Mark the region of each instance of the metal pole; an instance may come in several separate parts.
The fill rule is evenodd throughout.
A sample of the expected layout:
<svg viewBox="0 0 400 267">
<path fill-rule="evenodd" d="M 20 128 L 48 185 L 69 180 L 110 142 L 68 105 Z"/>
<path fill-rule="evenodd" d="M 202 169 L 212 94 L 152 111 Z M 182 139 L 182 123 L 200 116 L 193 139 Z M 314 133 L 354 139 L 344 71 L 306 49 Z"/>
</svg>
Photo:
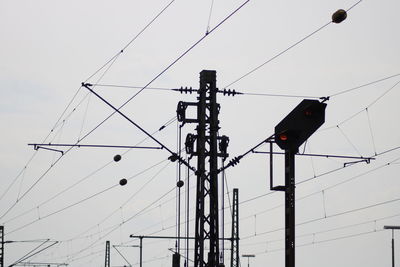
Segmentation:
<svg viewBox="0 0 400 267">
<path fill-rule="evenodd" d="M 248 259 L 248 267 L 250 267 L 250 266 L 249 262 L 250 258 L 254 258 L 256 256 L 253 254 L 243 254 L 242 257 L 247 257 Z"/>
<path fill-rule="evenodd" d="M 392 267 L 395 267 L 395 261 L 394 246 L 394 229 L 392 229 Z"/>
<path fill-rule="evenodd" d="M 392 267 L 395 267 L 395 260 L 394 243 L 394 230 L 400 230 L 400 226 L 390 226 L 386 225 L 385 224 L 384 229 L 390 229 L 392 232 L 391 249 L 392 247 Z"/>
<path fill-rule="evenodd" d="M 285 246 L 286 252 L 285 267 L 295 267 L 295 174 L 295 157 L 296 151 L 289 149 L 285 151 L 285 230 Z"/>
<path fill-rule="evenodd" d="M 217 92 L 216 83 L 216 76 L 215 71 L 207 71 L 206 74 L 209 80 L 209 95 L 210 99 L 209 110 L 209 162 L 210 169 L 209 178 L 210 189 L 209 191 L 210 225 L 210 258 L 211 262 L 208 262 L 208 266 L 219 266 L 219 216 L 218 212 L 219 207 L 218 202 L 218 139 L 219 122 L 218 118 L 219 108 L 216 97 Z"/>
<path fill-rule="evenodd" d="M 200 77 L 200 88 L 198 92 L 197 121 L 198 119 L 197 132 L 197 174 L 196 172 L 197 180 L 196 205 L 195 240 L 195 246 L 194 267 L 201 267 L 205 266 L 204 255 L 204 236 L 205 232 L 204 225 L 206 223 L 205 212 L 205 188 L 206 156 L 206 102 L 207 84 L 202 74 Z"/>
<path fill-rule="evenodd" d="M 4 265 L 4 226 L 0 226 L 0 267 L 3 267 Z"/>
<path fill-rule="evenodd" d="M 238 188 L 234 188 L 233 191 L 232 218 L 231 241 L 231 267 L 239 267 L 240 265 L 239 252 L 239 205 L 238 192 Z"/>
<path fill-rule="evenodd" d="M 143 248 L 142 244 L 143 240 L 143 236 L 141 236 L 140 238 L 139 236 L 140 242 L 140 246 L 139 244 L 140 252 L 140 267 L 143 267 L 142 262 L 143 264 L 142 256 Z"/>
<path fill-rule="evenodd" d="M 105 259 L 105 267 L 110 267 L 110 241 L 106 241 Z"/>
</svg>

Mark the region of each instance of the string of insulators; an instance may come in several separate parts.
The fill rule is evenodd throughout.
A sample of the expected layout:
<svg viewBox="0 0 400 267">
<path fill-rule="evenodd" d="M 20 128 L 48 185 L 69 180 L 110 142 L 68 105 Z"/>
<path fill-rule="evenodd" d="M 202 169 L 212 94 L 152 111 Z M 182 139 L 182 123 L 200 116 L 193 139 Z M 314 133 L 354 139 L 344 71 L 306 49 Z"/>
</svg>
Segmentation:
<svg viewBox="0 0 400 267">
<path fill-rule="evenodd" d="M 186 94 L 193 94 L 191 93 L 196 92 L 199 90 L 195 89 L 194 89 L 191 87 L 187 88 L 189 87 L 182 87 L 178 89 L 172 89 L 172 90 L 180 92 L 181 94 L 185 93 Z"/>
<path fill-rule="evenodd" d="M 242 158 L 244 156 L 237 156 L 239 157 L 234 157 L 234 158 L 230 160 L 228 165 L 230 166 L 234 166 L 238 164 Z"/>
<path fill-rule="evenodd" d="M 234 96 L 238 94 L 244 94 L 240 92 L 238 92 L 234 89 L 230 90 L 232 89 L 224 89 L 222 90 L 218 90 L 218 92 L 223 94 L 225 97 L 225 95 L 232 96 L 230 95 Z"/>
</svg>

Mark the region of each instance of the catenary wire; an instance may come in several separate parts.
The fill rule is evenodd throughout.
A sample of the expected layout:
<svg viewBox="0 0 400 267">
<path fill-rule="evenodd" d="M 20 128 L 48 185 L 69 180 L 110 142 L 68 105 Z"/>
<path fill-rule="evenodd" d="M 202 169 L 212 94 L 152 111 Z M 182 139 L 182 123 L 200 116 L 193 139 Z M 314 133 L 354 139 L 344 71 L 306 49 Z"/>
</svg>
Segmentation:
<svg viewBox="0 0 400 267">
<path fill-rule="evenodd" d="M 298 223 L 296 223 L 296 226 L 300 226 L 320 221 L 325 220 L 331 218 L 340 216 L 355 212 L 361 211 L 366 209 L 373 208 L 379 206 L 388 204 L 400 201 L 400 198 L 397 198 L 393 199 L 365 206 L 356 208 L 341 212 L 328 215 L 326 217 L 324 216 L 318 218 L 312 219 Z M 257 236 L 268 234 L 284 230 L 284 228 L 283 227 L 275 229 L 266 231 L 265 232 L 257 233 Z M 247 235 L 249 236 L 242 237 L 241 240 L 249 239 L 250 238 L 254 237 L 254 235 Z"/>
<path fill-rule="evenodd" d="M 140 89 L 132 96 L 120 106 L 117 108 L 108 116 L 98 124 L 91 130 L 84 135 L 81 139 L 82 140 L 84 139 L 96 130 L 115 114 L 125 106 L 133 99 L 149 86 L 160 77 L 168 70 L 187 54 L 206 38 L 206 37 L 217 29 L 231 17 L 248 3 L 251 0 L 246 0 L 246 1 L 233 11 L 226 17 L 222 20 L 206 34 L 197 41 L 186 50 L 171 63 L 153 78 L 144 86 Z"/>
<path fill-rule="evenodd" d="M 100 222 L 84 231 L 84 232 L 78 235 L 79 236 L 80 236 L 90 231 L 90 230 L 103 223 L 117 212 L 118 212 L 120 208 L 122 208 L 126 205 L 142 190 L 152 181 L 156 178 L 157 178 L 160 173 L 168 166 L 169 166 L 170 162 L 166 162 L 168 163 L 165 165 L 155 174 L 143 185 L 131 196 L 119 206 L 119 208 L 113 211 L 108 215 L 103 218 Z M 145 172 L 143 171 L 136 175 L 129 178 L 128 179 L 128 180 L 138 176 L 139 174 L 143 174 Z M 167 160 L 164 160 L 151 167 L 151 168 L 156 166 L 160 164 L 165 162 Z M 76 237 L 71 239 L 70 240 L 76 239 Z M 149 168 L 144 171 L 151 169 Z"/>
<path fill-rule="evenodd" d="M 398 217 L 400 216 L 400 213 L 392 215 L 383 217 L 381 217 L 376 219 L 364 221 L 356 223 L 339 226 L 332 228 L 324 230 L 316 231 L 314 232 L 297 235 L 296 234 L 296 238 L 303 237 L 320 234 L 327 233 L 339 230 L 342 230 L 355 227 L 364 225 L 378 222 L 379 221 L 385 220 L 393 218 Z M 266 243 L 264 240 L 263 242 L 259 242 L 242 244 L 242 246 L 248 246 L 261 244 L 265 244 Z M 278 239 L 274 240 L 270 240 L 266 242 L 269 243 L 280 241 L 282 241 L 285 239 Z"/>
<path fill-rule="evenodd" d="M 363 232 L 362 233 L 352 234 L 344 236 L 328 239 L 321 240 L 319 241 L 315 241 L 303 244 L 297 245 L 295 246 L 297 247 L 301 247 L 319 244 L 319 243 L 323 243 L 335 241 L 345 239 L 361 236 L 369 234 L 379 232 L 384 230 L 382 229 L 378 230 L 375 230 Z M 254 254 L 256 255 L 265 254 L 273 252 L 282 251 L 285 249 L 283 248 L 279 248 L 281 249 L 268 250 L 262 251 L 264 252 L 258 252 Z"/>
<path fill-rule="evenodd" d="M 238 82 L 256 71 L 264 66 L 290 50 L 312 36 L 325 28 L 333 22 L 329 21 L 322 26 L 317 29 L 304 37 L 287 48 L 272 57 L 256 67 L 252 69 L 246 73 L 230 83 L 228 85 L 224 86 L 224 88 L 229 87 L 234 84 Z M 355 4 L 348 9 L 349 10 L 353 8 L 361 2 L 363 0 L 360 0 Z"/>
<path fill-rule="evenodd" d="M 355 176 L 350 177 L 350 178 L 331 186 L 329 186 L 321 190 L 302 197 L 295 200 L 297 201 L 302 200 L 314 195 L 319 194 L 323 191 L 325 191 L 351 181 L 373 172 L 382 168 L 390 165 L 394 162 L 400 159 L 400 158 L 396 158 L 398 159 L 393 160 L 390 162 L 377 167 L 373 169 Z M 261 197 L 263 197 L 277 192 L 273 191 L 244 201 L 240 202 L 239 205 L 255 200 Z M 278 205 L 273 207 L 262 211 L 255 214 L 259 214 L 267 212 L 280 207 L 284 205 Z M 172 225 L 172 226 L 164 228 L 162 230 L 151 233 L 153 234 L 158 233 L 176 226 L 177 225 Z M 313 180 L 316 178 L 311 178 L 313 179 L 307 179 L 298 183 L 296 183 L 296 185 L 301 184 L 307 181 Z M 241 221 L 254 216 L 254 214 L 240 219 Z M 344 168 L 342 167 L 342 168 L 336 169 L 334 170 L 339 170 Z M 332 174 L 332 171 L 327 172 Z M 377 204 L 381 206 L 382 203 Z M 390 201 L 386 203 L 389 203 L 393 201 Z M 189 220 L 193 222 L 193 219 Z M 325 213 L 325 218 L 327 217 Z M 368 206 L 371 207 L 373 206 Z"/>
<path fill-rule="evenodd" d="M 96 75 L 103 69 L 112 62 L 128 48 L 129 48 L 134 41 L 141 35 L 145 32 L 147 28 L 148 28 L 165 12 L 172 4 L 176 0 L 172 0 L 165 6 L 162 9 L 159 13 L 157 13 L 155 17 L 147 24 L 119 51 L 111 58 L 98 69 L 85 80 L 86 83 L 88 81 Z"/>
<path fill-rule="evenodd" d="M 275 55 L 256 67 L 252 69 L 246 73 L 235 80 L 231 82 L 225 86 L 223 87 L 225 88 L 229 87 L 255 72 L 267 64 L 271 62 L 280 56 L 296 46 L 315 34 L 323 29 L 332 23 L 331 21 L 330 21 L 311 33 L 301 39 L 282 51 Z"/>
<path fill-rule="evenodd" d="M 85 82 L 89 80 L 111 63 L 111 65 L 114 64 L 119 55 L 125 51 L 146 29 L 172 4 L 176 0 L 173 0 L 167 4 L 146 26 L 133 38 L 114 56 L 109 60 L 101 67 L 90 76 L 86 80 Z M 82 86 L 80 86 L 56 122 L 55 125 L 50 132 L 45 138 L 42 142 L 43 144 L 51 134 L 53 132 L 54 128 L 59 122 L 75 99 L 79 92 Z M 7 189 L 0 198 L 0 201 L 4 196 L 11 188 L 20 175 L 20 174 L 33 159 L 35 157 L 37 150 L 28 161 L 23 169 L 16 177 Z M 54 164 L 58 163 L 61 157 L 55 161 L 48 170 L 45 171 L 44 175 L 39 177 L 38 180 L 20 197 L 22 198 L 44 177 L 53 166 Z M 1 216 L 0 215 L 0 219 L 4 217 L 19 201 L 13 204 L 6 212 L 6 213 Z M 111 66 L 109 66 L 102 76 L 109 70 Z"/>
<path fill-rule="evenodd" d="M 50 213 L 46 215 L 42 216 L 41 216 L 37 219 L 25 224 L 25 225 L 19 227 L 8 232 L 8 234 L 10 234 L 16 232 L 29 226 L 37 222 L 62 212 L 68 209 L 83 203 L 91 199 L 109 191 L 115 188 L 121 186 L 117 183 L 98 192 L 82 199 Z M 133 197 L 139 192 L 150 182 L 163 170 L 169 165 L 169 161 L 168 164 L 164 166 L 161 170 L 139 189 L 132 197 Z M 132 176 L 129 180 L 137 176 L 137 175 Z M 126 205 L 128 201 L 127 201 L 123 204 Z M 165 160 L 161 161 L 164 162 Z"/>
<path fill-rule="evenodd" d="M 137 212 L 133 215 L 123 222 L 119 224 L 106 233 L 96 241 L 94 242 L 82 249 L 73 254 L 71 257 L 74 258 L 75 255 L 78 255 L 83 252 L 89 249 L 99 242 L 99 241 L 103 239 L 112 233 L 124 224 L 135 218 L 140 215 L 149 208 L 163 198 L 175 190 L 175 185 L 173 188 L 169 190 L 160 197 L 158 198 L 154 201 L 144 207 L 144 208 Z"/>
<path fill-rule="evenodd" d="M 397 74 L 396 74 L 389 76 L 376 80 L 366 83 L 362 85 L 357 86 L 352 88 L 343 90 L 336 93 L 332 94 L 329 96 L 330 98 L 333 97 L 340 95 L 356 90 L 361 89 L 361 88 L 376 84 L 381 82 L 384 81 L 391 79 L 395 77 L 400 76 L 400 73 L 399 73 Z"/>
<path fill-rule="evenodd" d="M 357 116 L 366 110 L 370 108 L 386 95 L 391 91 L 397 86 L 400 84 L 400 81 L 397 81 L 397 82 L 382 94 L 380 95 L 367 105 L 366 107 L 359 111 L 355 113 L 333 126 L 329 126 L 325 128 L 319 130 L 319 131 L 323 131 L 331 129 L 341 125 L 349 121 Z"/>
<path fill-rule="evenodd" d="M 84 177 L 72 185 L 61 191 L 50 198 L 44 201 L 38 205 L 4 222 L 5 223 L 9 222 L 26 214 L 37 208 L 42 206 L 48 203 L 81 183 L 91 177 L 111 164 L 114 161 L 110 161 L 103 165 L 99 168 Z M 168 126 L 174 121 L 176 120 L 176 116 L 174 116 L 165 123 L 157 130 L 152 133 L 153 135 L 161 131 Z M 140 173 L 137 175 L 141 174 L 154 167 L 161 163 L 162 162 L 160 162 L 155 165 L 154 165 Z M 136 144 L 139 145 L 148 140 L 148 136 L 141 141 Z M 129 153 L 132 149 L 129 149 L 122 154 L 123 155 Z M 132 178 L 136 176 L 131 177 Z"/>
</svg>

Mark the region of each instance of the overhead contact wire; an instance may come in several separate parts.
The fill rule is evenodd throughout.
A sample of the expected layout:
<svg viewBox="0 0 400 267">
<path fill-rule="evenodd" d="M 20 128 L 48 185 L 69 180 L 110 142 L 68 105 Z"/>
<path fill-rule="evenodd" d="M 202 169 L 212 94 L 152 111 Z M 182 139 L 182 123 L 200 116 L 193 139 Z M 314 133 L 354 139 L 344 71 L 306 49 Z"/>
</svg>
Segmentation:
<svg viewBox="0 0 400 267">
<path fill-rule="evenodd" d="M 232 12 L 225 18 L 221 21 L 206 34 L 202 37 L 186 50 L 176 59 L 166 67 L 137 92 L 108 116 L 95 127 L 86 134 L 81 140 L 85 138 L 98 128 L 103 124 L 116 113 L 126 105 L 150 85 L 174 65 L 194 48 L 206 38 L 206 37 L 217 29 L 225 22 L 237 12 L 247 4 L 250 0 L 247 0 Z"/>
</svg>

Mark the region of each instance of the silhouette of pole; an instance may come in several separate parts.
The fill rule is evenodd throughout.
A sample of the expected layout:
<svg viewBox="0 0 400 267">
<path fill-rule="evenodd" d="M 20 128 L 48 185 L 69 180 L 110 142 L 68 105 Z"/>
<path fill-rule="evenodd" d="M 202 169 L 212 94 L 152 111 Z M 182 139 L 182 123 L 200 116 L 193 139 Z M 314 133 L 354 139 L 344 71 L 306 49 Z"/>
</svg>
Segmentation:
<svg viewBox="0 0 400 267">
<path fill-rule="evenodd" d="M 250 266 L 249 262 L 250 258 L 254 258 L 256 256 L 253 254 L 243 254 L 242 257 L 246 257 L 248 260 L 248 267 L 250 267 Z"/>
<path fill-rule="evenodd" d="M 200 74 L 200 89 L 198 90 L 197 117 L 197 180 L 195 236 L 195 252 L 194 263 L 195 267 L 217 267 L 219 264 L 219 240 L 218 207 L 218 148 L 217 144 L 219 125 L 218 116 L 219 106 L 216 100 L 217 89 L 216 86 L 216 71 L 204 70 Z M 206 237 L 209 237 L 209 253 L 206 262 L 204 252 L 204 242 Z M 205 207 L 206 199 L 209 199 L 209 214 L 206 214 L 206 209 Z M 209 156 L 209 173 L 206 172 L 206 157 Z M 206 130 L 208 124 L 209 126 L 209 135 L 207 138 Z M 206 148 L 207 142 L 209 145 L 208 154 Z M 209 113 L 207 117 L 207 110 Z"/>
<path fill-rule="evenodd" d="M 285 229 L 286 227 L 285 236 L 285 240 L 286 256 L 285 267 L 295 267 L 295 177 L 294 173 L 295 165 L 295 155 L 297 151 L 290 149 L 287 150 L 285 150 Z"/>
<path fill-rule="evenodd" d="M 143 267 L 143 257 L 141 256 L 143 256 L 142 252 L 143 254 L 143 236 L 140 236 L 139 239 L 140 239 L 140 243 L 139 247 L 140 249 L 140 267 Z"/>
<path fill-rule="evenodd" d="M 239 205 L 238 192 L 238 188 L 234 188 L 233 191 L 233 195 L 232 216 L 232 232 L 231 237 L 232 235 L 231 246 L 231 267 L 239 267 L 240 265 L 239 252 Z"/>
<path fill-rule="evenodd" d="M 4 226 L 0 226 L 0 267 L 4 267 Z"/>
<path fill-rule="evenodd" d="M 110 267 L 110 241 L 106 241 L 105 259 L 105 267 Z"/>
<path fill-rule="evenodd" d="M 384 229 L 388 229 L 392 231 L 391 250 L 392 248 L 392 267 L 395 267 L 395 261 L 394 240 L 394 230 L 400 230 L 400 226 L 384 226 Z"/>
<path fill-rule="evenodd" d="M 190 157 L 197 156 L 197 169 L 195 172 L 197 180 L 196 191 L 195 222 L 194 267 L 218 267 L 223 266 L 223 258 L 221 258 L 221 265 L 219 261 L 220 254 L 219 241 L 220 240 L 219 231 L 218 179 L 219 171 L 218 166 L 218 157 L 224 158 L 228 157 L 227 148 L 229 141 L 228 136 L 219 136 L 218 131 L 220 130 L 218 117 L 220 106 L 217 102 L 217 95 L 220 91 L 216 88 L 216 71 L 212 70 L 204 70 L 200 72 L 200 88 L 196 91 L 198 95 L 197 102 L 185 102 L 179 101 L 177 109 L 177 113 L 178 121 L 184 123 L 197 123 L 196 130 L 197 134 L 188 134 L 185 143 L 185 148 Z M 189 107 L 197 107 L 197 118 L 186 118 L 186 109 Z M 205 255 L 205 242 L 208 238 L 209 243 L 208 248 L 208 255 Z"/>
</svg>

